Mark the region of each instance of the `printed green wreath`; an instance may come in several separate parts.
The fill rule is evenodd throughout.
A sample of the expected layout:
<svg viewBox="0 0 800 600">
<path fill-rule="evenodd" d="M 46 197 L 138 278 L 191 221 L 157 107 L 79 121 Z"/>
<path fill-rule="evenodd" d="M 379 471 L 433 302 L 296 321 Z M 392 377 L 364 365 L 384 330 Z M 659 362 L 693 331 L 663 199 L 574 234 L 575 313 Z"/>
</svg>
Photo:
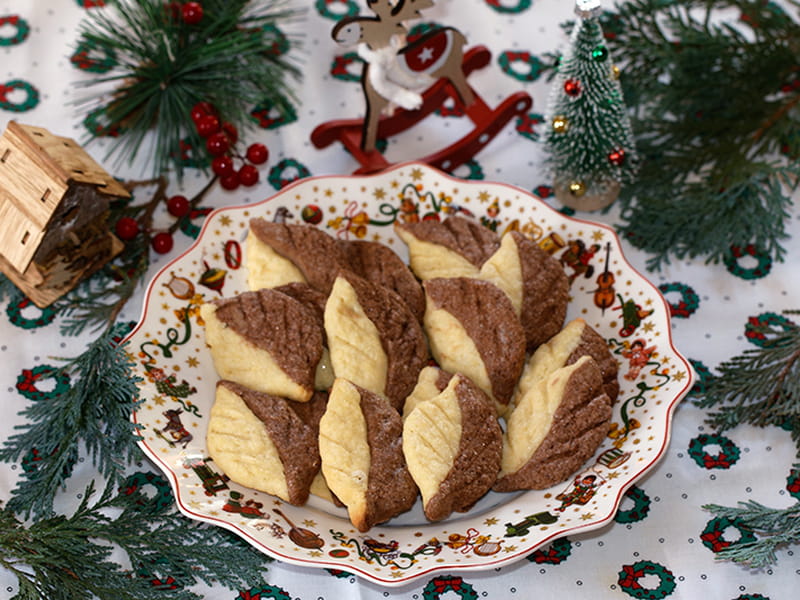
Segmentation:
<svg viewBox="0 0 800 600">
<path fill-rule="evenodd" d="M 16 388 L 25 398 L 35 401 L 46 400 L 57 397 L 66 392 L 70 386 L 70 379 L 68 374 L 50 365 L 43 364 L 30 369 L 24 369 L 17 379 Z M 36 382 L 44 379 L 53 379 L 55 382 L 54 388 L 49 391 L 39 390 L 36 386 Z"/>
<path fill-rule="evenodd" d="M 711 520 L 707 523 L 700 536 L 704 546 L 716 553 L 728 548 L 751 543 L 756 541 L 756 537 L 752 530 L 746 527 L 742 519 L 733 519 L 726 517 L 718 517 Z M 739 531 L 740 535 L 739 539 L 735 541 L 726 540 L 723 536 L 724 531 L 729 528 L 733 528 Z"/>
<path fill-rule="evenodd" d="M 676 588 L 675 578 L 672 573 L 660 564 L 650 561 L 639 561 L 631 565 L 624 565 L 618 576 L 618 583 L 624 592 L 637 599 L 658 600 L 671 594 Z M 656 588 L 644 588 L 638 581 L 647 575 L 655 575 L 661 581 Z"/>
</svg>

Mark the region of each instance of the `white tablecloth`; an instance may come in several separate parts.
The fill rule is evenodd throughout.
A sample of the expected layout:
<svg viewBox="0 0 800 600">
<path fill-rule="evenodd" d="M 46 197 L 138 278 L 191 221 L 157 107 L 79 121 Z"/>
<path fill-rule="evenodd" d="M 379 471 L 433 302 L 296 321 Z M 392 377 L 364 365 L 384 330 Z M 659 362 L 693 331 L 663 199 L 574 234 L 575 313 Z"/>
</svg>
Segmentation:
<svg viewBox="0 0 800 600">
<path fill-rule="evenodd" d="M 675 412 L 673 438 L 660 464 L 636 485 L 649 509 L 640 519 L 620 518 L 597 531 L 569 537 L 558 559 L 538 563 L 534 557 L 493 571 L 452 573 L 481 598 L 530 598 L 538 596 L 621 600 L 636 593 L 621 583 L 621 574 L 643 560 L 674 576 L 675 586 L 656 598 L 730 600 L 746 598 L 788 599 L 797 596 L 800 568 L 796 547 L 781 550 L 776 566 L 756 572 L 719 560 L 701 537 L 713 515 L 701 508 L 707 504 L 734 505 L 737 501 L 752 500 L 783 508 L 796 502 L 786 487 L 796 450 L 787 432 L 777 428 L 758 429 L 742 425 L 717 438 L 738 450 L 738 458 L 726 468 L 709 468 L 694 460 L 689 451 L 702 434 L 716 434 L 704 422 L 706 414 L 686 399 Z M 669 302 L 678 303 L 681 289 L 695 292 L 700 302 L 687 316 L 673 318 L 674 343 L 685 356 L 713 371 L 719 363 L 751 346 L 744 334 L 748 319 L 792 307 L 800 295 L 800 280 L 794 258 L 800 253 L 800 221 L 795 209 L 791 217 L 786 263 L 776 263 L 767 277 L 753 280 L 738 279 L 721 264 L 706 265 L 703 259 L 679 261 L 658 272 L 645 271 L 646 256 L 626 244 L 626 255 L 635 267 L 666 290 Z M 19 16 L 31 29 L 23 43 L 0 45 L 0 86 L 19 79 L 38 91 L 38 102 L 29 110 L 16 112 L 0 107 L 0 129 L 12 118 L 78 140 L 85 138 L 81 118 L 73 104 L 80 93 L 74 82 L 88 76 L 70 64 L 79 24 L 90 9 L 88 1 L 0 0 L 0 16 Z M 512 61 L 509 66 L 498 59 L 507 51 L 526 52 L 534 57 L 563 48 L 567 41 L 560 24 L 573 17 L 568 0 L 538 0 L 527 2 L 476 0 L 441 0 L 423 17 L 460 28 L 471 44 L 485 44 L 493 52 L 492 64 L 469 79 L 488 104 L 494 104 L 520 89 L 534 97 L 533 112 L 543 114 L 550 84 L 534 75 L 533 62 Z M 286 28 L 302 35 L 302 81 L 295 86 L 300 101 L 296 120 L 283 126 L 250 132 L 248 140 L 265 142 L 271 152 L 267 170 L 288 159 L 287 178 L 299 164 L 315 175 L 352 173 L 358 165 L 338 144 L 319 151 L 308 140 L 313 127 L 330 119 L 358 116 L 362 103 L 359 86 L 330 74 L 335 56 L 343 52 L 329 38 L 334 21 L 323 13 L 343 10 L 347 2 L 294 2 L 307 10 L 301 19 Z M 0 387 L 3 391 L 0 439 L 6 439 L 21 420 L 19 413 L 29 402 L 16 388 L 17 377 L 25 369 L 53 363 L 53 356 L 76 356 L 91 337 L 61 338 L 58 319 L 41 327 L 25 329 L 13 324 L 4 311 L 0 318 Z M 390 590 L 354 577 L 337 577 L 328 572 L 273 562 L 268 564 L 267 581 L 293 599 L 309 600 L 395 597 L 406 600 L 462 597 L 454 591 L 432 592 L 429 578 Z M 530 191 L 549 183 L 540 171 L 542 144 L 516 131 L 513 122 L 476 158 L 486 180 L 510 183 Z M 425 154 L 460 134 L 458 121 L 434 120 L 422 124 L 387 151 L 391 159 L 399 162 Z M 264 175 L 258 187 L 229 192 L 214 190 L 205 204 L 219 206 L 266 198 L 276 191 Z M 81 464 L 58 504 L 68 510 L 93 474 L 88 462 Z M 7 497 L 20 472 L 20 465 L 0 463 L 0 498 Z M 175 250 L 153 262 L 153 272 L 191 243 L 190 238 L 176 234 Z M 246 597 L 247 590 L 200 589 L 209 598 Z M 123 309 L 122 320 L 137 320 L 141 311 L 140 293 Z M 0 597 L 11 596 L 16 590 L 13 578 L 0 568 Z M 144 176 L 138 166 L 122 165 L 114 174 L 126 179 Z M 199 189 L 207 180 L 191 171 L 184 185 L 187 193 Z M 607 214 L 580 215 L 613 225 L 620 219 L 613 209 Z M 638 581 L 645 588 L 659 588 L 659 579 L 647 574 Z M 97 160 L 104 161 L 104 143 L 86 147 Z M 9 24 L 0 27 L 0 39 L 14 36 Z M 739 534 L 730 528 L 723 536 L 734 542 Z M 623 500 L 622 511 L 633 509 L 633 499 Z"/>
</svg>

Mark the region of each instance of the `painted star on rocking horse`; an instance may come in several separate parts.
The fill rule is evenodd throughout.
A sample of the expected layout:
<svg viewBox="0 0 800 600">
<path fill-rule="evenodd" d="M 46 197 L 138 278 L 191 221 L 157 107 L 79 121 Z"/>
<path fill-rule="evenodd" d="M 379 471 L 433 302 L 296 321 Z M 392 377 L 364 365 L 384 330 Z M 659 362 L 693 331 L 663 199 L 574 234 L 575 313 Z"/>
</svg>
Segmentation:
<svg viewBox="0 0 800 600">
<path fill-rule="evenodd" d="M 414 159 L 450 173 L 471 159 L 496 136 L 514 116 L 527 114 L 532 104 L 532 98 L 525 92 L 518 92 L 509 96 L 494 109 L 490 108 L 467 82 L 469 73 L 488 66 L 492 55 L 485 46 L 477 46 L 464 51 L 466 39 L 460 31 L 451 27 L 439 27 L 410 40 L 405 22 L 420 18 L 420 10 L 434 6 L 433 0 L 366 0 L 374 16 L 357 16 L 344 18 L 335 25 L 331 35 L 336 42 L 344 46 L 355 47 L 364 64 L 361 80 L 366 106 L 363 118 L 333 120 L 321 124 L 312 132 L 311 141 L 318 148 L 323 148 L 339 140 L 361 165 L 354 173 L 361 174 L 379 171 L 391 165 L 376 147 L 377 141 L 399 134 L 420 122 L 451 99 L 458 110 L 471 120 L 473 127 L 468 133 L 448 146 L 426 157 Z"/>
</svg>

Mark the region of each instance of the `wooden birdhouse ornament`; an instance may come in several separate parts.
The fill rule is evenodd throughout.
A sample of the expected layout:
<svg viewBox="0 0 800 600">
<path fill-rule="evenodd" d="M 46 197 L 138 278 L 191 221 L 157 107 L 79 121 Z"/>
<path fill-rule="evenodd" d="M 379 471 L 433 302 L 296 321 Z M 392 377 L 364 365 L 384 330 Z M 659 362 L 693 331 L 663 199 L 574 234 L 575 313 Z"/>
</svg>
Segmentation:
<svg viewBox="0 0 800 600">
<path fill-rule="evenodd" d="M 106 172 L 74 140 L 54 135 L 45 129 L 10 121 L 0 141 L 0 270 L 40 308 L 46 307 L 75 286 L 81 279 L 95 271 L 121 251 L 124 244 L 110 232 L 107 222 L 110 201 L 131 197 L 125 187 Z"/>
</svg>

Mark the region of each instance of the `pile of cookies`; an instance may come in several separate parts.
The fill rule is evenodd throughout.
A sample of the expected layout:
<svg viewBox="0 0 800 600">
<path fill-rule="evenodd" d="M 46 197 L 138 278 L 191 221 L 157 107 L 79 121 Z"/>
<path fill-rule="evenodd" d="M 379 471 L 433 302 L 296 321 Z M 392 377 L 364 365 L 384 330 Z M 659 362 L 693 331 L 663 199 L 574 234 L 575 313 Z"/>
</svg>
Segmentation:
<svg viewBox="0 0 800 600">
<path fill-rule="evenodd" d="M 453 215 L 447 219 L 394 225 L 398 236 L 408 247 L 408 265 L 389 247 L 377 242 L 340 240 L 311 225 L 251 220 L 246 246 L 247 292 L 203 304 L 201 310 L 207 342 L 219 379 L 206 437 L 209 454 L 231 480 L 301 506 L 314 493 L 346 507 L 353 526 L 363 532 L 410 509 L 421 495 L 425 516 L 432 522 L 469 509 L 488 492 L 546 488 L 566 480 L 593 455 L 608 431 L 612 405 L 618 393 L 617 364 L 602 337 L 580 318 L 565 324 L 570 283 L 560 264 L 533 241 L 513 230 L 501 236 L 471 219 Z"/>
</svg>

